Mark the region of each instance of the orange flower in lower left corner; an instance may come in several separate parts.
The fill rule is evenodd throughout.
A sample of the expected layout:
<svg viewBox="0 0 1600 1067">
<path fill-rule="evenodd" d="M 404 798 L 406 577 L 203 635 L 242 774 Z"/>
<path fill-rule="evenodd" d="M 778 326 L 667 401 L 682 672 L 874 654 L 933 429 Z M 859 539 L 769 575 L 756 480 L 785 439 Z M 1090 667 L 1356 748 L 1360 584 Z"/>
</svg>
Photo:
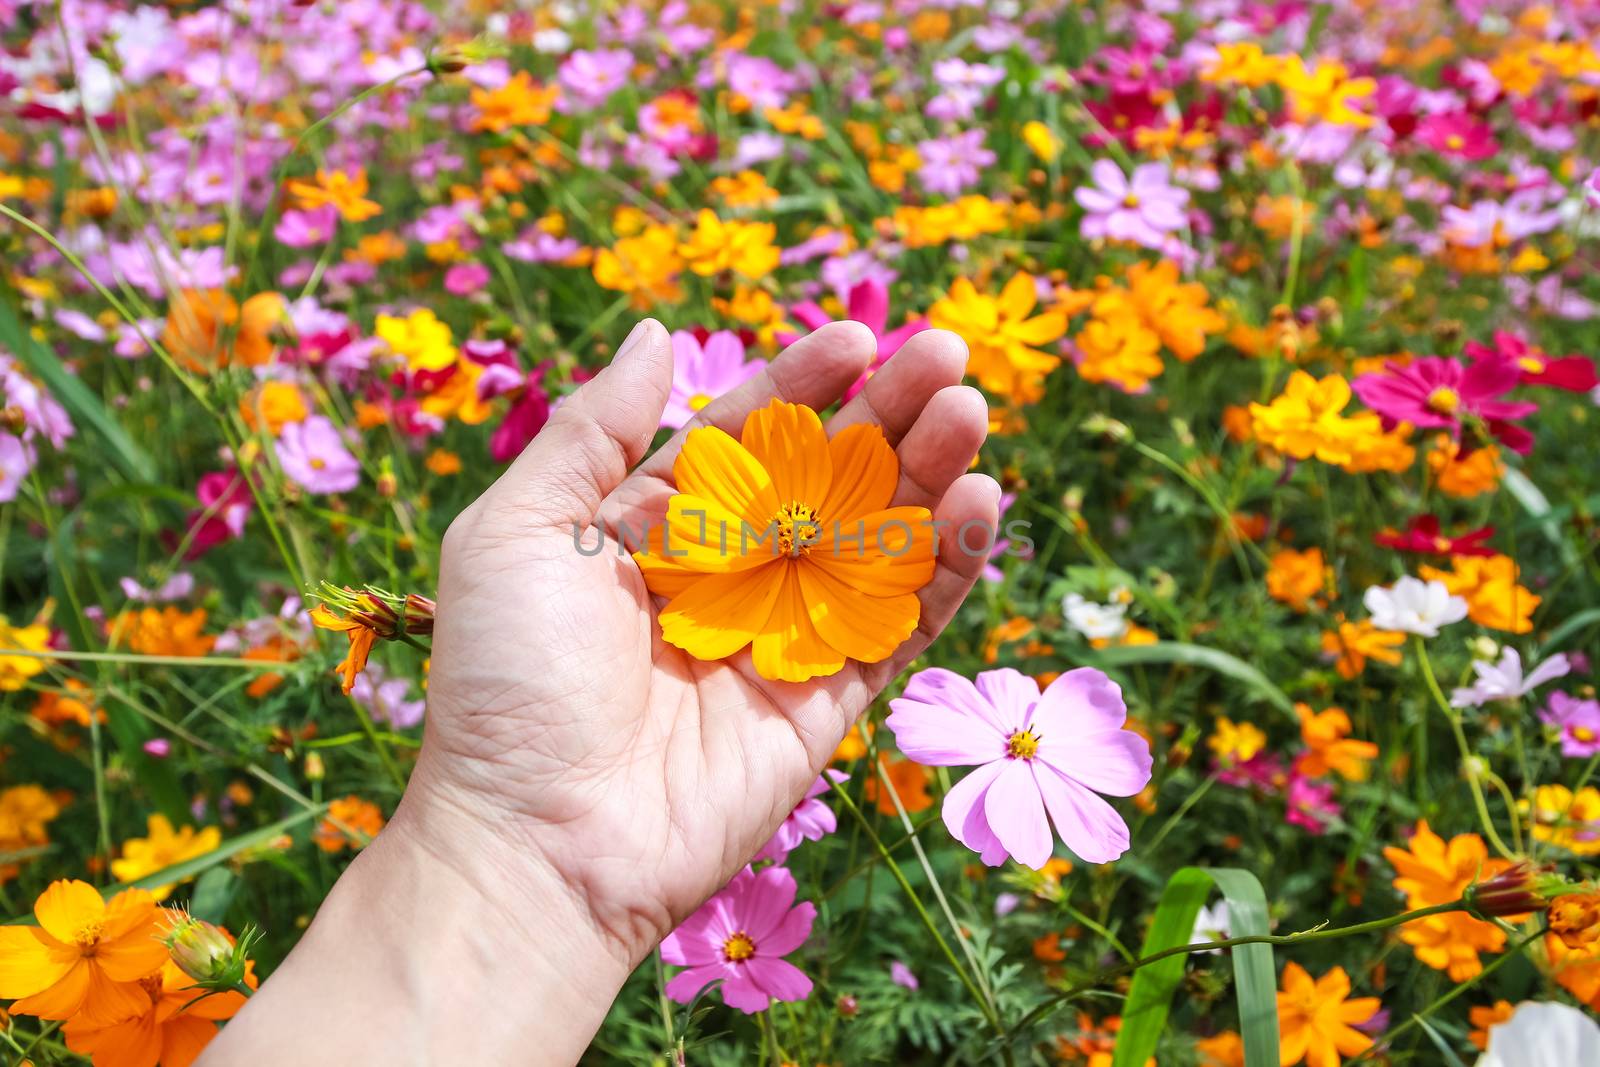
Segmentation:
<svg viewBox="0 0 1600 1067">
<path fill-rule="evenodd" d="M 18 998 L 9 1010 L 14 1014 L 29 1014 L 49 1019 L 79 1018 L 83 1023 L 103 1025 L 144 1012 L 150 1000 L 139 982 L 159 971 L 168 952 L 158 938 L 161 932 L 160 912 L 148 890 L 125 890 L 106 902 L 95 888 L 82 881 L 58 880 L 45 889 L 34 905 L 38 926 L 0 926 L 0 999 Z"/>
<path fill-rule="evenodd" d="M 202 995 L 194 980 L 169 960 L 155 973 L 133 986 L 144 1003 L 139 1013 L 107 1025 L 79 1017 L 68 1022 L 63 1031 L 69 1050 L 91 1056 L 95 1067 L 142 1067 L 158 1064 L 162 1067 L 189 1067 L 218 1032 L 217 1021 L 232 1018 L 246 1003 L 245 997 L 236 991 Z M 253 988 L 256 983 L 253 975 L 246 980 Z"/>
<path fill-rule="evenodd" d="M 689 432 L 673 468 L 678 491 L 670 500 L 665 521 L 635 555 L 651 593 L 669 599 L 659 616 L 664 640 L 701 660 L 724 659 L 750 646 L 756 671 L 764 678 L 797 682 L 837 673 L 849 658 L 869 664 L 885 660 L 915 630 L 921 614 L 917 591 L 931 579 L 935 565 L 933 523 L 926 507 L 890 507 L 899 479 L 899 460 L 879 428 L 861 423 L 828 438 L 816 412 L 804 406 L 776 401 L 749 416 L 738 441 L 720 429 L 705 427 Z"/>
</svg>

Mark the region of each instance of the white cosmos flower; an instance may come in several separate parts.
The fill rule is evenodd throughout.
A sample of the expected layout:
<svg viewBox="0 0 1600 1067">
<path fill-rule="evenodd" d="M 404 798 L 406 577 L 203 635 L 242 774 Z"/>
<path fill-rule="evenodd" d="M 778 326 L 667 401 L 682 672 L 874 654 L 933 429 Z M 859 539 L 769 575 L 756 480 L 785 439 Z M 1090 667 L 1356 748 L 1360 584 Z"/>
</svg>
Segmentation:
<svg viewBox="0 0 1600 1067">
<path fill-rule="evenodd" d="M 1600 1064 L 1600 1026 L 1583 1011 L 1561 1003 L 1525 1001 L 1517 1006 L 1511 1018 L 1490 1028 L 1487 1049 L 1476 1067 L 1576 1067 Z"/>
<path fill-rule="evenodd" d="M 1226 900 L 1220 900 L 1214 905 L 1203 905 L 1197 914 L 1191 936 L 1190 945 L 1227 940 L 1233 936 L 1231 930 L 1229 908 Z M 1220 949 L 1204 950 L 1210 954 L 1220 954 Z"/>
<path fill-rule="evenodd" d="M 1406 632 L 1426 637 L 1436 637 L 1440 627 L 1457 622 L 1466 617 L 1469 608 L 1464 598 L 1450 594 L 1444 583 L 1436 580 L 1426 582 L 1407 575 L 1390 587 L 1375 586 L 1366 589 L 1363 602 L 1371 614 L 1373 626 L 1382 630 Z"/>
<path fill-rule="evenodd" d="M 1076 593 L 1068 593 L 1063 602 L 1063 613 L 1069 625 L 1083 636 L 1090 639 L 1117 639 L 1124 635 L 1128 627 L 1126 618 L 1127 604 L 1121 603 L 1104 605 L 1088 600 Z"/>
<path fill-rule="evenodd" d="M 1544 683 L 1566 675 L 1571 669 L 1567 658 L 1562 652 L 1552 656 L 1524 676 L 1520 655 L 1515 648 L 1506 647 L 1497 663 L 1474 660 L 1471 666 L 1477 677 L 1473 686 L 1456 688 L 1452 693 L 1450 704 L 1458 708 L 1480 706 L 1488 701 L 1517 699 L 1528 694 Z"/>
</svg>

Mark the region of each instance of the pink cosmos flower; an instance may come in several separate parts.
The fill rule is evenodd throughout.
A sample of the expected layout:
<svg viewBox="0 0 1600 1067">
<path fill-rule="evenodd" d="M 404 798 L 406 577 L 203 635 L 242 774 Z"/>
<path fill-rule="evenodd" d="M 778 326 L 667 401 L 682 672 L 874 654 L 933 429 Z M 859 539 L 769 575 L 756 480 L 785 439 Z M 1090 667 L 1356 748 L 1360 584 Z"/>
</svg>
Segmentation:
<svg viewBox="0 0 1600 1067">
<path fill-rule="evenodd" d="M 1132 796 L 1149 782 L 1152 762 L 1147 742 L 1123 727 L 1127 713 L 1119 687 L 1100 671 L 1084 667 L 1063 674 L 1041 694 L 1036 681 L 1010 668 L 978 673 L 975 683 L 948 670 L 933 668 L 914 674 L 886 721 L 902 753 L 917 762 L 934 766 L 978 766 L 946 795 L 941 814 L 951 834 L 993 867 L 1010 857 L 1035 870 L 1043 867 L 1054 851 L 1050 821 L 1066 845 L 1086 863 L 1113 861 L 1128 849 L 1129 832 L 1121 816 L 1099 795 Z"/>
<path fill-rule="evenodd" d="M 277 458 L 286 475 L 308 492 L 315 494 L 346 492 L 356 487 L 360 480 L 360 464 L 349 451 L 337 427 L 326 416 L 312 415 L 302 422 L 285 424 L 275 444 Z"/>
<path fill-rule="evenodd" d="M 745 360 L 745 346 L 737 335 L 730 331 L 718 331 L 711 334 L 703 342 L 690 330 L 677 330 L 671 336 L 674 360 L 672 387 L 660 423 L 662 427 L 677 429 L 686 424 L 693 415 L 719 396 L 740 385 L 765 369 L 766 361 L 762 359 Z"/>
<path fill-rule="evenodd" d="M 1570 758 L 1588 758 L 1600 753 L 1600 701 L 1576 698 L 1563 691 L 1552 691 L 1546 709 L 1540 712 L 1540 721 L 1559 732 L 1562 755 Z"/>
<path fill-rule="evenodd" d="M 753 858 L 752 862 L 766 860 L 782 863 L 802 840 L 817 841 L 838 829 L 836 815 L 819 797 L 830 790 L 829 780 L 839 784 L 849 779 L 843 771 L 829 769 L 809 788 L 805 796 L 779 827 L 773 836 Z"/>
<path fill-rule="evenodd" d="M 1419 121 L 1416 134 L 1418 140 L 1441 154 L 1474 161 L 1490 158 L 1500 150 L 1490 128 L 1483 122 L 1464 112 L 1455 113 L 1431 115 Z"/>
<path fill-rule="evenodd" d="M 570 53 L 561 65 L 558 74 L 561 86 L 569 94 L 562 100 L 572 99 L 588 109 L 600 105 L 626 84 L 633 61 L 632 55 L 624 50 L 580 50 Z"/>
<path fill-rule="evenodd" d="M 756 872 L 746 867 L 660 943 L 661 956 L 666 963 L 687 968 L 666 985 L 666 994 L 677 1003 L 691 1003 L 708 984 L 721 979 L 721 995 L 727 1004 L 750 1015 L 767 1009 L 773 1000 L 794 1002 L 807 999 L 813 986 L 809 978 L 782 957 L 798 949 L 808 939 L 817 913 L 814 903 L 794 904 L 797 883 L 785 867 L 773 866 Z"/>
<path fill-rule="evenodd" d="M 1357 376 L 1350 385 L 1358 397 L 1391 424 L 1405 422 L 1415 426 L 1448 428 L 1459 437 L 1466 418 L 1484 421 L 1490 434 L 1522 455 L 1532 450 L 1532 436 L 1524 429 L 1507 421 L 1537 412 L 1538 404 L 1498 399 L 1518 384 L 1520 373 L 1515 366 L 1504 362 L 1480 361 L 1467 366 L 1454 359 L 1424 356 L 1404 366 L 1389 362 L 1383 371 Z"/>
<path fill-rule="evenodd" d="M 34 464 L 31 451 L 21 439 L 10 433 L 0 433 L 0 503 L 13 501 L 18 494 L 21 485 L 31 471 Z"/>
<path fill-rule="evenodd" d="M 548 421 L 552 408 L 543 383 L 544 377 L 551 368 L 550 363 L 541 363 L 525 374 L 510 347 L 503 341 L 468 340 L 462 347 L 465 358 L 485 367 L 477 382 L 479 399 L 486 401 L 498 396 L 509 396 L 513 400 L 501 422 L 492 433 L 489 444 L 491 457 L 498 463 L 508 462 L 520 453 Z"/>
<path fill-rule="evenodd" d="M 1289 783 L 1286 796 L 1287 802 L 1286 821 L 1307 830 L 1318 837 L 1324 834 L 1334 819 L 1340 816 L 1342 809 L 1333 799 L 1334 789 L 1333 784 L 1318 782 L 1296 774 Z"/>
<path fill-rule="evenodd" d="M 313 210 L 285 209 L 274 227 L 273 235 L 278 242 L 290 248 L 303 248 L 324 244 L 334 236 L 337 231 L 339 216 L 336 208 L 330 204 Z"/>
<path fill-rule="evenodd" d="M 185 558 L 191 560 L 198 558 L 211 548 L 230 540 L 242 538 L 247 521 L 252 509 L 252 494 L 242 475 L 237 470 L 210 472 L 202 476 L 197 484 L 196 495 L 200 508 L 187 514 L 186 526 L 189 530 L 190 546 Z"/>
<path fill-rule="evenodd" d="M 850 289 L 846 308 L 847 318 L 866 324 L 873 332 L 877 341 L 876 354 L 866 370 L 845 393 L 846 401 L 860 392 L 867 380 L 915 334 L 929 328 L 928 319 L 919 316 L 892 330 L 886 330 L 889 306 L 888 285 L 876 278 L 868 278 L 857 283 Z M 816 330 L 833 319 L 814 301 L 804 301 L 790 306 L 790 314 L 810 330 Z M 777 340 L 786 345 L 799 338 L 799 334 L 780 334 Z"/>
<path fill-rule="evenodd" d="M 890 977 L 895 984 L 912 991 L 916 991 L 921 984 L 914 973 L 907 964 L 899 960 L 893 960 L 890 965 Z"/>
<path fill-rule="evenodd" d="M 444 286 L 447 292 L 459 296 L 467 296 L 479 291 L 487 285 L 490 279 L 490 271 L 484 264 L 474 261 L 469 261 L 452 265 L 447 271 L 444 280 Z"/>
<path fill-rule="evenodd" d="M 996 161 L 996 154 L 984 146 L 986 130 L 974 129 L 941 138 L 924 140 L 916 146 L 921 162 L 918 175 L 923 187 L 931 193 L 954 196 L 978 182 L 983 169 Z"/>
<path fill-rule="evenodd" d="M 1130 181 L 1113 160 L 1101 159 L 1092 164 L 1091 175 L 1095 184 L 1074 189 L 1074 197 L 1087 213 L 1081 223 L 1081 234 L 1088 239 L 1105 238 L 1130 241 L 1148 248 L 1162 248 L 1167 234 L 1183 229 L 1189 192 L 1170 184 L 1170 167 L 1165 163 L 1146 163 L 1136 167 Z"/>
<path fill-rule="evenodd" d="M 1464 354 L 1473 361 L 1500 360 L 1512 363 L 1518 368 L 1521 384 L 1546 385 L 1572 392 L 1588 392 L 1600 383 L 1593 358 L 1581 355 L 1553 358 L 1517 333 L 1497 330 L 1493 335 L 1493 346 L 1470 340 L 1465 346 Z"/>
</svg>

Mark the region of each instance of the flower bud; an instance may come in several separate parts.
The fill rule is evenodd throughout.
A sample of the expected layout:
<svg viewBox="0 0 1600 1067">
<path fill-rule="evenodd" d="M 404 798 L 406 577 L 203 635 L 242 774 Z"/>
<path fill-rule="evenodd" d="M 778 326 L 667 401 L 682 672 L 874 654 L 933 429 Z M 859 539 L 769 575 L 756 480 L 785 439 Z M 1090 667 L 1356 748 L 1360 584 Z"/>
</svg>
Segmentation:
<svg viewBox="0 0 1600 1067">
<path fill-rule="evenodd" d="M 236 943 L 221 929 L 182 910 L 167 908 L 168 927 L 161 939 L 175 964 L 201 987 L 220 990 L 236 990 L 245 984 L 248 967 L 248 951 L 259 935 L 254 929 L 248 929 Z"/>
<path fill-rule="evenodd" d="M 1579 888 L 1553 872 L 1550 866 L 1537 866 L 1524 859 L 1493 877 L 1469 886 L 1462 896 L 1468 911 L 1479 918 L 1518 916 L 1551 908 L 1553 898 L 1571 894 Z"/>
</svg>

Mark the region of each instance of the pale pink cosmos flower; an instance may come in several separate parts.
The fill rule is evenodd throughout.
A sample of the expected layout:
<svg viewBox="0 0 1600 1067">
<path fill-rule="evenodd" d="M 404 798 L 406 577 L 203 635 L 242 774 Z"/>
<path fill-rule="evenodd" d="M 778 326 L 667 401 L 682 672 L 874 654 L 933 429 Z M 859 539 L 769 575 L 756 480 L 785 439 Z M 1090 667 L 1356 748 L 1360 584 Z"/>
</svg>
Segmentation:
<svg viewBox="0 0 1600 1067">
<path fill-rule="evenodd" d="M 756 872 L 747 866 L 660 943 L 661 958 L 667 963 L 688 968 L 668 982 L 665 993 L 677 1003 L 691 1003 L 708 984 L 720 980 L 723 999 L 730 1006 L 751 1015 L 767 1009 L 773 1000 L 797 1002 L 809 996 L 813 984 L 801 970 L 781 958 L 799 948 L 809 936 L 817 911 L 810 901 L 795 905 L 796 882 L 787 868 L 772 866 Z"/>
<path fill-rule="evenodd" d="M 1477 707 L 1494 700 L 1515 700 L 1531 694 L 1539 686 L 1570 673 L 1571 667 L 1566 654 L 1557 653 L 1525 673 L 1519 651 L 1507 646 L 1496 664 L 1476 659 L 1470 664 L 1476 676 L 1473 686 L 1454 688 L 1450 702 L 1456 708 Z"/>
<path fill-rule="evenodd" d="M 804 840 L 818 841 L 837 830 L 836 814 L 819 797 L 830 790 L 829 780 L 836 784 L 848 780 L 848 775 L 841 771 L 829 769 L 808 790 L 803 799 L 785 819 L 773 836 L 753 858 L 752 862 L 770 860 L 780 863 Z"/>
<path fill-rule="evenodd" d="M 1009 857 L 1030 868 L 1041 869 L 1053 854 L 1051 822 L 1066 845 L 1083 861 L 1097 863 L 1113 861 L 1128 849 L 1130 834 L 1121 816 L 1099 795 L 1132 796 L 1150 780 L 1152 759 L 1145 739 L 1123 728 L 1127 711 L 1118 686 L 1101 671 L 1084 667 L 1063 674 L 1041 694 L 1036 681 L 1010 668 L 978 673 L 975 683 L 948 670 L 933 668 L 914 674 L 886 721 L 901 751 L 916 762 L 936 766 L 978 765 L 945 798 L 942 814 L 950 833 L 993 867 Z"/>
<path fill-rule="evenodd" d="M 673 380 L 669 397 L 661 418 L 660 426 L 675 429 L 680 428 L 711 401 L 755 376 L 767 366 L 764 359 L 745 360 L 744 343 L 731 331 L 715 331 L 702 343 L 692 331 L 678 330 L 671 335 L 673 354 Z"/>
<path fill-rule="evenodd" d="M 285 474 L 309 493 L 316 494 L 348 492 L 359 484 L 361 471 L 359 461 L 350 453 L 338 428 L 326 416 L 312 415 L 302 422 L 285 424 L 275 444 L 277 458 Z"/>
<path fill-rule="evenodd" d="M 1189 199 L 1189 192 L 1170 183 L 1171 169 L 1166 163 L 1144 163 L 1135 168 L 1130 179 L 1111 159 L 1100 159 L 1090 169 L 1094 184 L 1081 186 L 1074 190 L 1074 198 L 1086 213 L 1081 223 L 1081 234 L 1088 239 L 1106 238 L 1128 241 L 1149 248 L 1161 248 L 1170 234 L 1182 229 L 1186 222 L 1186 210 Z"/>
</svg>

